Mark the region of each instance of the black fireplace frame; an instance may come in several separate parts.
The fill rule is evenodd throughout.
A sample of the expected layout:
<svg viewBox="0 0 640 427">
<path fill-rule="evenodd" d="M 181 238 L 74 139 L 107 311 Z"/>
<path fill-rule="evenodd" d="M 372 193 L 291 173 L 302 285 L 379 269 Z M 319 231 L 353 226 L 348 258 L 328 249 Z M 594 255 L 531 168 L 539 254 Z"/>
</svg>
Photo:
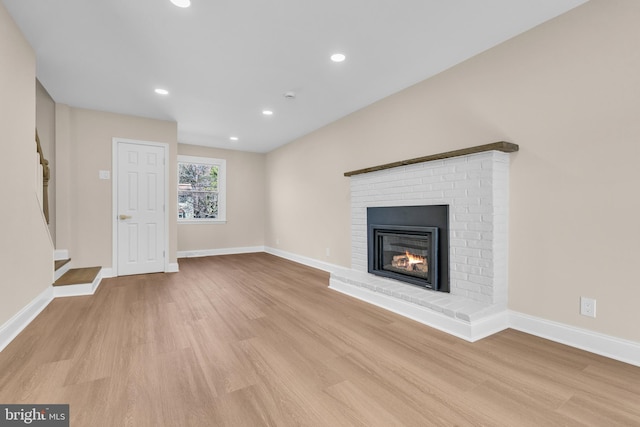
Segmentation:
<svg viewBox="0 0 640 427">
<path fill-rule="evenodd" d="M 438 227 L 397 226 L 393 226 L 376 224 L 369 224 L 373 232 L 373 256 L 372 263 L 369 264 L 369 272 L 381 276 L 396 279 L 421 286 L 433 289 L 437 283 L 438 273 L 437 263 L 438 257 Z M 429 265 L 426 278 L 422 278 L 385 269 L 383 259 L 383 251 L 380 249 L 385 235 L 414 238 L 425 238 L 430 240 L 427 258 L 429 261 Z"/>
<path fill-rule="evenodd" d="M 438 227 L 437 258 L 437 278 L 435 282 L 429 285 L 422 283 L 416 284 L 402 278 L 403 282 L 446 293 L 450 291 L 449 242 L 450 235 L 449 228 L 449 205 L 420 205 L 416 206 L 367 207 L 367 225 L 368 271 L 375 275 L 386 276 L 373 271 L 374 261 L 373 247 L 374 239 L 374 226 L 381 228 L 400 227 Z"/>
</svg>

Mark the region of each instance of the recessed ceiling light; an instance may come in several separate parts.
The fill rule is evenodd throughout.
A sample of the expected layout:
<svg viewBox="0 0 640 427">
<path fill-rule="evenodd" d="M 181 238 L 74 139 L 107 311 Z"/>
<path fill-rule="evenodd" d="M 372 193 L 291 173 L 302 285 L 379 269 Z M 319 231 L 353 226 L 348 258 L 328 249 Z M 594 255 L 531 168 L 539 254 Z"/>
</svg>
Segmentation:
<svg viewBox="0 0 640 427">
<path fill-rule="evenodd" d="M 273 111 L 269 110 L 263 110 L 262 113 L 264 115 L 269 116 L 273 115 Z"/>
<path fill-rule="evenodd" d="M 168 90 L 160 88 L 156 88 L 155 91 L 155 93 L 162 95 L 167 95 L 169 94 Z"/>
<path fill-rule="evenodd" d="M 344 54 L 340 53 L 336 53 L 332 55 L 331 56 L 331 60 L 334 62 L 343 62 L 346 58 L 346 56 Z"/>
<path fill-rule="evenodd" d="M 185 8 L 189 7 L 191 5 L 191 1 L 189 0 L 171 0 L 171 1 L 174 5 L 178 7 Z"/>
<path fill-rule="evenodd" d="M 235 136 L 231 136 L 229 139 L 233 141 L 238 141 L 239 139 L 239 138 Z"/>
</svg>

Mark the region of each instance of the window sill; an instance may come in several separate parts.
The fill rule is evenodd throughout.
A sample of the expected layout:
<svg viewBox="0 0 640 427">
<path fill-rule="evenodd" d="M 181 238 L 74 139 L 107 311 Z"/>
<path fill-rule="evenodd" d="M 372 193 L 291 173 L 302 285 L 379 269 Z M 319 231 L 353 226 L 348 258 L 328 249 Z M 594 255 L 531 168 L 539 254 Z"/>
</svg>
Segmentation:
<svg viewBox="0 0 640 427">
<path fill-rule="evenodd" d="M 195 219 L 191 220 L 187 219 L 182 220 L 178 219 L 178 224 L 226 224 L 227 221 L 224 219 Z"/>
</svg>

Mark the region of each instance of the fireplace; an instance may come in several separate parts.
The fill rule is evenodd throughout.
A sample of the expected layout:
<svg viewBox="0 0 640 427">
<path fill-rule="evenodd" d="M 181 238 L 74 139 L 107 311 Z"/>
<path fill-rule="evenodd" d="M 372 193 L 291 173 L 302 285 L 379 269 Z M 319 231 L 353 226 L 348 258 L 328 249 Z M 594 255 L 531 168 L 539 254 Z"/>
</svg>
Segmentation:
<svg viewBox="0 0 640 427">
<path fill-rule="evenodd" d="M 449 291 L 448 233 L 448 205 L 437 205 L 433 206 L 408 206 L 367 208 L 368 238 L 368 271 L 373 274 L 398 280 L 431 289 L 445 292 Z"/>
</svg>

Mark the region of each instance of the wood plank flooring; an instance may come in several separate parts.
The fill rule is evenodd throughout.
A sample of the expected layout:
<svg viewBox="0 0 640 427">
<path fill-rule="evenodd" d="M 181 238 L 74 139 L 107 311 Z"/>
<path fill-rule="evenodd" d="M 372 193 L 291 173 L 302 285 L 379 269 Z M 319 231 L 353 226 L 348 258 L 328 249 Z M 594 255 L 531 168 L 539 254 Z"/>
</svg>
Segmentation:
<svg viewBox="0 0 640 427">
<path fill-rule="evenodd" d="M 180 273 L 131 276 L 104 280 L 95 296 L 55 299 L 0 355 L 0 403 L 70 403 L 71 426 L 522 426 L 640 426 L 640 368 L 618 362 L 512 330 L 508 330 L 472 344 L 328 289 L 328 274 L 266 254 L 247 254 L 180 260 Z"/>
</svg>

